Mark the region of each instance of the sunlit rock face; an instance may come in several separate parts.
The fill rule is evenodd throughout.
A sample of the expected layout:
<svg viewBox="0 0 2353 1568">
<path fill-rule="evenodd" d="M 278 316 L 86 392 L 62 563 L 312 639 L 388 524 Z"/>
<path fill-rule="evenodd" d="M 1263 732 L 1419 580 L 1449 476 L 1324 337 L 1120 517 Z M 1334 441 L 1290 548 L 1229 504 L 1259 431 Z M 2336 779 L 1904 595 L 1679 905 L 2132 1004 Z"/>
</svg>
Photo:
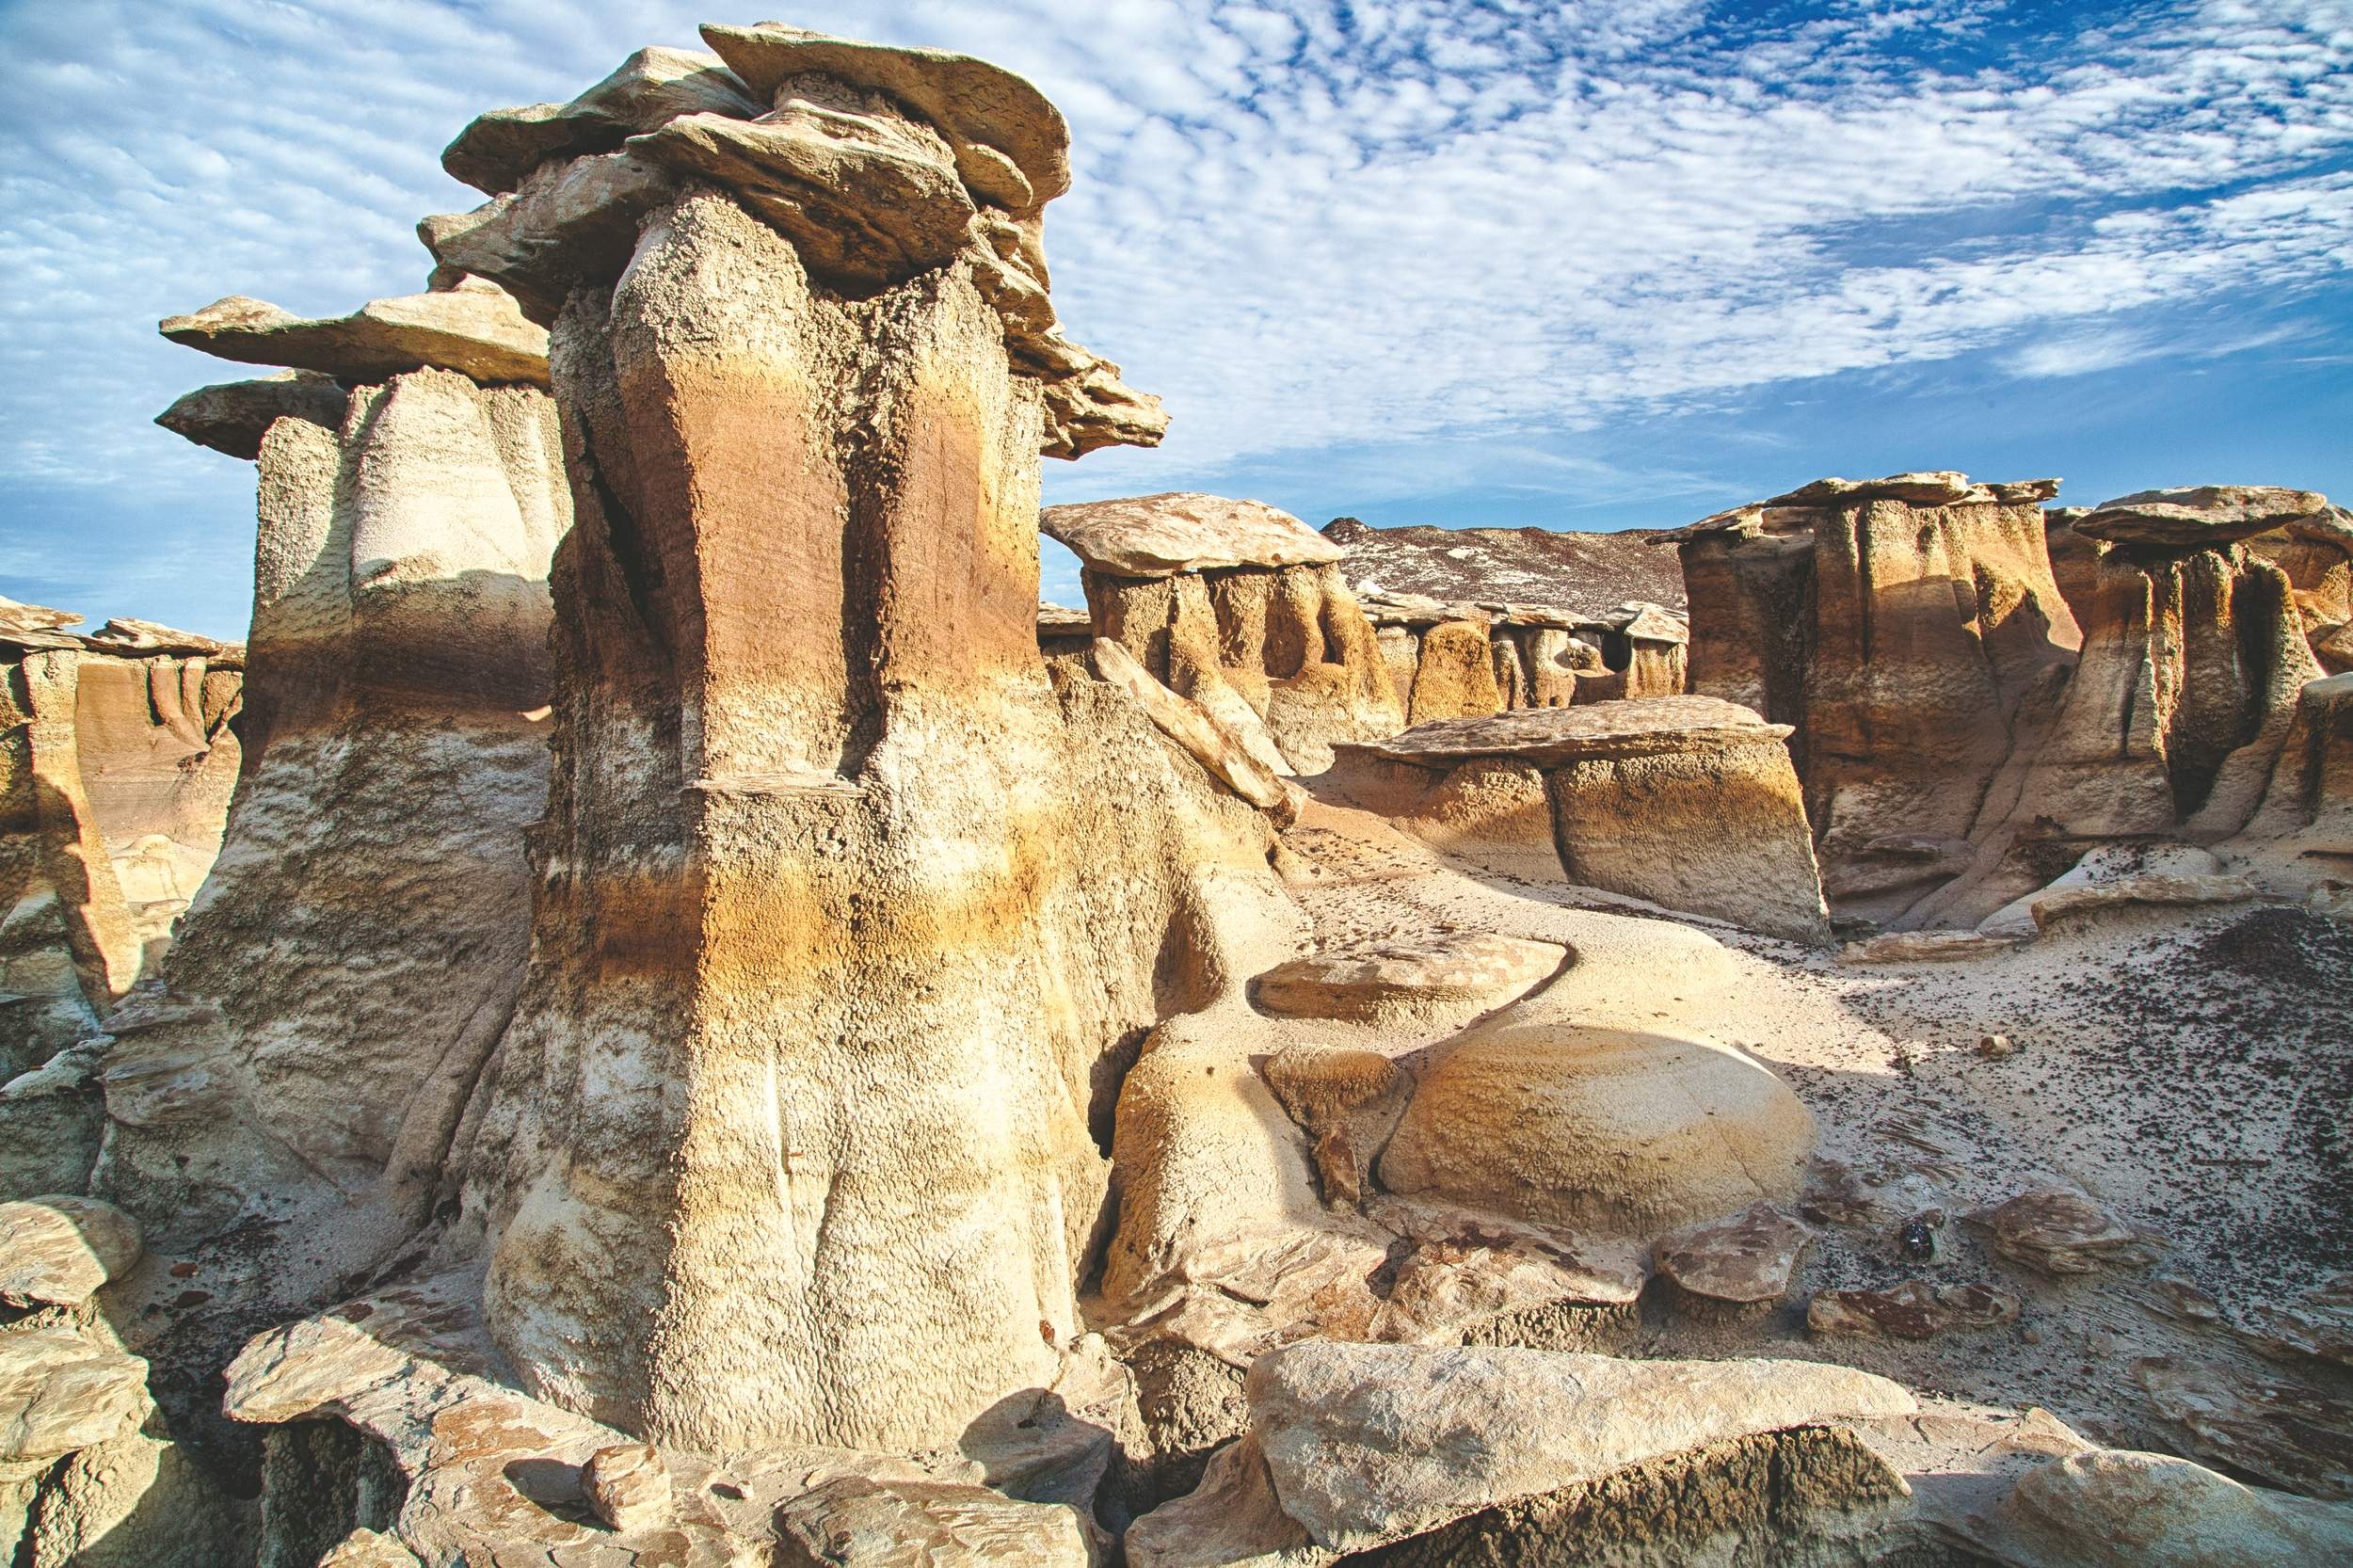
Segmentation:
<svg viewBox="0 0 2353 1568">
<path fill-rule="evenodd" d="M 259 434 L 256 584 L 242 719 L 243 766 L 219 858 L 182 921 L 162 996 L 141 998 L 120 1022 L 106 1075 L 111 1127 L 98 1182 L 164 1235 L 194 1233 L 245 1213 L 320 1208 L 325 1265 L 347 1268 L 379 1254 L 425 1216 L 457 1118 L 511 1008 L 527 949 L 528 877 L 520 830 L 542 812 L 546 791 L 548 557 L 571 520 L 552 403 L 512 301 L 477 287 L 366 309 L 333 323 L 293 323 L 256 306 L 228 340 L 240 359 L 288 351 L 349 389 L 332 424 L 314 381 Z M 451 365 L 519 378 L 487 385 Z"/>
<path fill-rule="evenodd" d="M 760 114 L 697 113 L 643 127 L 621 147 L 543 160 L 480 214 L 427 222 L 443 246 L 505 247 L 498 264 L 553 322 L 552 367 L 578 523 L 555 561 L 553 782 L 533 844 L 532 968 L 490 1083 L 465 1128 L 465 1221 L 487 1244 L 489 1328 L 533 1393 L 667 1442 L 948 1443 L 1008 1392 L 1045 1385 L 1079 1325 L 1074 1294 L 1106 1217 L 1111 1094 L 1144 1025 L 1237 985 L 1253 968 L 1231 950 L 1258 909 L 1280 925 L 1266 817 L 1216 787 L 1130 700 L 1069 663 L 1050 672 L 1036 644 L 1039 455 L 1158 436 L 1157 419 L 1049 328 L 1037 209 L 1066 182 L 1061 118 L 1026 83 L 968 57 L 886 49 L 769 27 L 706 31 Z M 645 185 L 585 227 L 554 198 L 619 158 L 641 160 Z"/>
<path fill-rule="evenodd" d="M 1865 481 L 1828 480 L 1696 523 L 1679 540 L 1692 612 L 1689 685 L 1789 724 L 1830 898 L 1841 909 L 1899 923 L 1914 904 L 1967 866 L 1969 838 L 2007 766 L 2045 722 L 2083 638 L 2052 574 L 2041 503 L 2056 491 L 2056 480 L 1984 485 L 1941 471 Z"/>
</svg>

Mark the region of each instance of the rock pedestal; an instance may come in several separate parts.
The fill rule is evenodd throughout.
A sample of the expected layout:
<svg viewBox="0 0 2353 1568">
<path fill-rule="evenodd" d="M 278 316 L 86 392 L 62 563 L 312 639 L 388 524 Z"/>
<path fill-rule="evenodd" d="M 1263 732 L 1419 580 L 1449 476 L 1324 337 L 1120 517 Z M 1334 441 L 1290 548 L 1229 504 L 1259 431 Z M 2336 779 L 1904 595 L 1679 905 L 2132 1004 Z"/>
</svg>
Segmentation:
<svg viewBox="0 0 2353 1568">
<path fill-rule="evenodd" d="M 1340 551 L 1294 518 L 1258 503 L 1179 493 L 1052 507 L 1041 514 L 1042 528 L 1081 556 L 1085 589 L 1096 633 L 1119 642 L 1155 676 L 1226 722 L 1262 762 L 1281 772 L 1319 773 L 1330 764 L 1332 743 L 1390 734 L 1404 727 L 1406 705 L 1398 698 L 1373 629 L 1336 566 Z"/>
<path fill-rule="evenodd" d="M 1101 365 L 1053 332 L 1035 247 L 1038 208 L 1066 182 L 1062 120 L 1026 83 L 976 60 L 763 27 L 705 29 L 760 115 L 668 118 L 614 152 L 556 156 L 478 214 L 426 225 L 448 245 L 500 246 L 539 309 L 556 297 L 552 361 L 579 523 L 557 556 L 553 786 L 533 830 L 532 968 L 471 1141 L 464 1212 L 487 1240 L 488 1327 L 534 1394 L 664 1442 L 946 1445 L 1008 1393 L 1046 1386 L 1078 1323 L 1074 1294 L 1104 1213 L 1110 1091 L 1139 1025 L 1239 982 L 1221 936 L 1273 888 L 1267 819 L 1215 786 L 1128 695 L 1064 664 L 1051 681 L 1036 643 L 1038 456 L 1157 434 L 1157 421 L 1112 419 Z M 541 198 L 631 157 L 648 182 L 590 237 Z"/>
<path fill-rule="evenodd" d="M 99 1183 L 160 1233 L 186 1238 L 244 1213 L 328 1205 L 325 1248 L 344 1268 L 395 1241 L 433 1206 L 441 1160 L 521 981 L 530 891 L 521 834 L 546 802 L 548 556 L 571 521 L 553 408 L 511 299 L 472 289 L 370 307 L 334 323 L 304 323 L 253 303 L 167 323 L 171 336 L 242 359 L 277 356 L 339 374 L 352 389 L 330 425 L 315 383 L 260 382 L 263 389 L 303 388 L 303 402 L 267 421 L 256 440 L 260 522 L 242 731 L 243 767 L 218 860 L 182 921 L 163 999 L 145 999 L 120 1024 L 106 1075 L 113 1125 Z M 464 371 L 515 377 L 487 386 Z"/>
</svg>

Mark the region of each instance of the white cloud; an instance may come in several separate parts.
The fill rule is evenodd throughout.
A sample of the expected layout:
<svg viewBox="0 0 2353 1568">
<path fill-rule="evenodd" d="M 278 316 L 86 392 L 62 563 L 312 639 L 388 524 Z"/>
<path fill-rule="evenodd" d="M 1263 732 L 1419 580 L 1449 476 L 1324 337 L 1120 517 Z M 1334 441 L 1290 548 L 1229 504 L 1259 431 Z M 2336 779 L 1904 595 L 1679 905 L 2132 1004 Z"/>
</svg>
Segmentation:
<svg viewBox="0 0 2353 1568">
<path fill-rule="evenodd" d="M 1073 331 L 1167 399 L 1177 419 L 1167 449 L 1053 472 L 1061 494 L 1149 484 L 1352 444 L 1460 443 L 1462 450 L 1785 380 L 2004 349 L 2023 376 L 2183 347 L 2123 315 L 2236 297 L 2291 299 L 2345 276 L 2352 215 L 2353 15 L 2347 0 L 2232 0 L 2062 16 L 2047 37 L 1997 3 L 1827 4 L 1814 19 L 1763 27 L 1749 8 L 1678 0 L 821 0 L 793 11 L 804 25 L 979 52 L 1034 76 L 1073 120 L 1080 184 L 1048 217 L 1058 295 Z M 5 491 L 36 485 L 187 503 L 217 538 L 246 527 L 248 472 L 147 425 L 177 391 L 235 374 L 154 339 L 153 320 L 234 291 L 320 312 L 419 286 L 428 260 L 410 233 L 416 216 L 473 200 L 437 169 L 438 148 L 480 108 L 570 94 L 643 42 L 690 43 L 704 8 L 663 1 L 86 0 L 0 13 L 12 79 L 0 117 L 12 144 L 0 198 L 0 539 L 24 536 Z"/>
</svg>

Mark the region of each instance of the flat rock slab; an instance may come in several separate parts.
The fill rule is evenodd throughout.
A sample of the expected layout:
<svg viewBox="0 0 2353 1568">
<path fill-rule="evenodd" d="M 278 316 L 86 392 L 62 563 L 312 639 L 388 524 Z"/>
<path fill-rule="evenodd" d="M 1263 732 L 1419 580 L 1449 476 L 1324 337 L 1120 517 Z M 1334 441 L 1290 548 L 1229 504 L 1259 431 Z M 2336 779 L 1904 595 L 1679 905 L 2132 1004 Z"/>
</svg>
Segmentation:
<svg viewBox="0 0 2353 1568">
<path fill-rule="evenodd" d="M 305 319 L 262 300 L 231 296 L 190 314 L 165 318 L 158 328 L 167 339 L 228 360 L 319 371 L 350 384 L 380 382 L 401 374 L 430 368 L 455 371 L 484 384 L 517 383 L 548 387 L 548 330 L 525 318 L 513 297 L 491 287 L 470 287 L 371 301 L 346 317 Z"/>
<path fill-rule="evenodd" d="M 92 1341 L 69 1326 L 45 1326 L 0 1335 L 0 1462 L 47 1461 L 136 1432 L 147 1413 L 146 1361 Z"/>
<path fill-rule="evenodd" d="M 1815 1335 L 1920 1340 L 1930 1339 L 1960 1330 L 1991 1328 L 2018 1320 L 2022 1305 L 2016 1297 L 1993 1287 L 1972 1283 L 1939 1287 L 1922 1279 L 1911 1279 L 1882 1289 L 1825 1290 L 1815 1295 L 1807 1309 L 1807 1327 Z"/>
<path fill-rule="evenodd" d="M 2248 877 L 2223 874 L 2151 873 L 2061 887 L 2034 897 L 2027 907 L 2036 928 L 2045 928 L 2063 919 L 2136 905 L 2184 905 L 2242 902 L 2257 897 L 2260 890 Z"/>
<path fill-rule="evenodd" d="M 833 1568 L 891 1568 L 920 1563 L 932 1568 L 1088 1568 L 1092 1556 L 1077 1512 L 1067 1506 L 1024 1503 L 981 1486 L 843 1478 L 829 1481 L 788 1502 L 777 1512 L 777 1526 L 788 1548 L 778 1560 L 808 1562 Z"/>
<path fill-rule="evenodd" d="M 442 167 L 453 177 L 494 196 L 513 190 L 537 166 L 552 157 L 611 151 L 628 135 L 651 131 L 678 117 L 712 112 L 748 120 L 767 111 L 767 102 L 754 98 L 715 55 L 656 46 L 638 50 L 608 76 L 564 104 L 542 104 L 491 111 L 476 119 L 441 152 Z"/>
<path fill-rule="evenodd" d="M 333 376 L 309 370 L 290 370 L 270 377 L 209 385 L 185 393 L 156 417 L 154 423 L 200 445 L 246 460 L 257 460 L 264 434 L 280 418 L 298 418 L 330 430 L 340 429 L 350 396 Z"/>
<path fill-rule="evenodd" d="M 1323 1341 L 1291 1346 L 1259 1358 L 1246 1379 L 1253 1427 L 1284 1511 L 1326 1549 L 1359 1550 L 1417 1534 L 1482 1508 L 1604 1476 L 1642 1461 L 1743 1435 L 1850 1417 L 1911 1415 L 1917 1406 L 1902 1387 L 1871 1374 L 1812 1363 L 1764 1360 L 1723 1362 L 1640 1361 L 1510 1349 L 1351 1345 Z"/>
<path fill-rule="evenodd" d="M 1460 933 L 1351 944 L 1288 962 L 1259 975 L 1255 989 L 1257 1002 L 1264 1011 L 1287 1016 L 1354 1019 L 1369 1018 L 1399 1004 L 1467 1000 L 1510 990 L 1517 994 L 1554 973 L 1567 952 L 1557 944 L 1483 934 Z"/>
<path fill-rule="evenodd" d="M 1658 1241 L 1655 1255 L 1657 1270 L 1687 1292 L 1715 1301 L 1745 1304 L 1778 1301 L 1786 1291 L 1797 1262 L 1815 1232 L 1769 1204 L 1759 1203 L 1740 1214 L 1675 1232 Z"/>
<path fill-rule="evenodd" d="M 949 51 L 888 45 L 840 38 L 772 23 L 743 26 L 703 24 L 700 36 L 758 98 L 771 101 L 789 79 L 812 72 L 884 94 L 927 120 L 952 142 L 959 174 L 974 194 L 1023 217 L 1069 189 L 1068 128 L 1060 111 L 1031 82 L 988 61 Z"/>
<path fill-rule="evenodd" d="M 136 1219 L 108 1203 L 82 1196 L 54 1195 L 0 1205 L 0 1302 L 17 1307 L 78 1304 L 132 1266 L 142 1253 L 142 1233 Z"/>
<path fill-rule="evenodd" d="M 2261 1352 L 2278 1359 L 2313 1358 L 2353 1368 L 2353 1274 L 2335 1276 L 2289 1304 L 2255 1306 L 2246 1313 L 2246 1322 L 2239 1330 L 2241 1336 Z"/>
<path fill-rule="evenodd" d="M 1884 965 L 1962 962 L 1995 956 L 2024 945 L 2025 937 L 1975 931 L 1921 931 L 1885 934 L 1844 946 L 1839 962 L 1853 965 Z"/>
<path fill-rule="evenodd" d="M 2353 1561 L 2353 1509 L 2245 1485 L 2183 1458 L 2131 1450 L 2095 1449 L 2049 1462 L 2021 1477 L 2001 1507 L 2002 1521 L 2017 1533 L 2036 1568 L 2263 1568 Z"/>
<path fill-rule="evenodd" d="M 2263 486 L 2204 486 L 2141 491 L 2105 502 L 2073 523 L 2075 533 L 2106 541 L 2174 549 L 2193 549 L 2217 546 L 2296 524 L 2312 525 L 2329 514 L 2326 497 L 2317 492 Z"/>
<path fill-rule="evenodd" d="M 1378 741 L 1343 744 L 1343 747 L 1428 768 L 1446 769 L 1476 758 L 1509 758 L 1543 767 L 1588 758 L 1616 758 L 1702 751 L 1736 744 L 1785 740 L 1792 727 L 1767 723 L 1750 709 L 1711 696 L 1672 696 L 1512 711 L 1492 715 L 1434 721 Z"/>
<path fill-rule="evenodd" d="M 1344 552 L 1293 516 L 1257 501 L 1229 499 L 1195 492 L 1167 493 L 1049 507 L 1040 512 L 1041 530 L 1071 550 L 1093 570 L 1133 579 L 1156 579 L 1192 571 L 1238 567 L 1278 568 L 1337 562 Z"/>
<path fill-rule="evenodd" d="M 2289 1490 L 2338 1501 L 2353 1499 L 2353 1401 L 2291 1378 L 2244 1377 L 2218 1367 L 2195 1365 L 2161 1355 L 2134 1362 L 2134 1374 L 2159 1413 L 2188 1433 L 2188 1447 L 2201 1457 Z"/>
<path fill-rule="evenodd" d="M 1962 1216 L 1965 1224 L 1987 1233 L 1994 1252 L 2052 1275 L 2092 1272 L 2105 1268 L 2143 1268 L 2154 1262 L 2162 1250 L 2153 1240 L 2127 1227 L 2108 1214 L 2086 1194 L 2061 1187 L 2036 1190 Z"/>
</svg>

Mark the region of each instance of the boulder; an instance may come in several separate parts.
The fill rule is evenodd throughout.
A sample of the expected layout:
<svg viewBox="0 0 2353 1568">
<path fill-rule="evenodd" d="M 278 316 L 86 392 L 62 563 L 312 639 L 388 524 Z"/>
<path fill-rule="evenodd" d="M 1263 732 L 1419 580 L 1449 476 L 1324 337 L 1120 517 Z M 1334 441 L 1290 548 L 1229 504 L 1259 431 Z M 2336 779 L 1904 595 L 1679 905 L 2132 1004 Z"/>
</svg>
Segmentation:
<svg viewBox="0 0 2353 1568">
<path fill-rule="evenodd" d="M 1427 1195 L 1593 1236 L 1645 1237 L 1795 1196 L 1814 1130 L 1807 1112 L 1769 1071 L 1737 1050 L 1711 1042 L 1521 1014 L 1523 1003 L 1466 1032 L 1432 1055 L 1377 1168 L 1381 1183 L 1393 1192 Z"/>
<path fill-rule="evenodd" d="M 1785 1294 L 1799 1258 L 1813 1239 L 1814 1231 L 1769 1204 L 1757 1204 L 1737 1216 L 1679 1230 L 1660 1239 L 1655 1248 L 1655 1269 L 1688 1295 L 1739 1306 L 1771 1303 Z"/>
<path fill-rule="evenodd" d="M 1909 1279 L 1881 1289 L 1842 1289 L 1818 1292 L 1808 1304 L 1807 1328 L 1814 1336 L 1842 1336 L 1914 1340 L 1936 1339 L 1955 1331 L 1984 1329 L 2016 1321 L 2022 1309 L 2017 1298 L 1997 1288 L 1974 1282 L 1941 1287 L 1921 1279 Z"/>
<path fill-rule="evenodd" d="M 2111 1268 L 2140 1268 L 2153 1263 L 2161 1251 L 2154 1240 L 2136 1232 L 2108 1214 L 2089 1195 L 2072 1189 L 2049 1187 L 2036 1189 L 1962 1216 L 1964 1223 L 1986 1233 L 1994 1252 L 2053 1275 L 2086 1273 Z"/>
<path fill-rule="evenodd" d="M 2022 1475 L 2000 1506 L 2002 1522 L 2022 1536 L 2030 1568 L 2257 1568 L 2353 1558 L 2353 1509 L 2245 1485 L 2174 1455 L 2094 1448 L 2051 1461 Z"/>
<path fill-rule="evenodd" d="M 305 319 L 258 299 L 231 296 L 190 314 L 165 318 L 158 328 L 167 339 L 237 362 L 282 365 L 323 373 L 347 384 L 384 381 L 401 374 L 425 369 L 454 371 L 482 384 L 513 383 L 546 388 L 548 340 L 544 328 L 525 319 L 509 295 L 488 285 L 371 301 L 345 317 Z"/>
<path fill-rule="evenodd" d="M 1154 679 L 1118 643 L 1097 638 L 1089 648 L 1093 668 L 1100 678 L 1134 698 L 1156 727 L 1239 798 L 1285 821 L 1297 816 L 1299 788 L 1265 765 L 1241 738 L 1205 707 L 1174 692 Z"/>
<path fill-rule="evenodd" d="M 142 1240 L 137 1221 L 112 1206 L 92 1198 L 56 1194 L 26 1201 L 0 1203 L 0 1303 L 19 1308 L 42 1305 L 75 1306 L 130 1269 L 142 1253 Z"/>
<path fill-rule="evenodd" d="M 1555 972 L 1567 955 L 1557 944 L 1477 933 L 1453 932 L 1424 938 L 1395 938 L 1344 945 L 1283 964 L 1257 977 L 1253 993 L 1261 1009 L 1285 1016 L 1369 1020 L 1433 1001 L 1450 1004 L 1516 996 Z"/>
<path fill-rule="evenodd" d="M 1477 1510 L 1606 1476 L 1632 1464 L 1737 1437 L 1847 1418 L 1910 1414 L 1916 1406 L 1900 1387 L 1867 1373 L 1801 1362 L 1620 1361 L 1612 1358 L 1503 1349 L 1440 1349 L 1307 1343 L 1261 1356 L 1247 1378 L 1253 1432 L 1282 1509 L 1319 1545 L 1337 1551 L 1361 1550 L 1424 1532 Z"/>
<path fill-rule="evenodd" d="M 613 1445 L 592 1453 L 582 1471 L 581 1488 L 596 1516 L 613 1530 L 627 1532 L 655 1528 L 669 1523 L 677 1515 L 672 1480 L 658 1449 L 648 1443 Z"/>
<path fill-rule="evenodd" d="M 136 1432 L 152 1408 L 146 1387 L 147 1362 L 101 1344 L 68 1325 L 19 1326 L 0 1336 L 0 1467 L 31 1461 L 45 1464 L 66 1455 Z"/>
<path fill-rule="evenodd" d="M 209 385 L 182 395 L 155 418 L 154 423 L 198 444 L 246 460 L 258 460 L 263 438 L 271 424 L 280 418 L 301 419 L 328 430 L 341 428 L 349 395 L 334 376 L 312 370 L 288 370 L 265 378 Z"/>
<path fill-rule="evenodd" d="M 1270 1059 L 1261 1070 L 1285 1110 L 1309 1137 L 1322 1192 L 1328 1203 L 1354 1205 L 1365 1196 L 1372 1163 L 1402 1112 L 1411 1091 L 1411 1080 L 1391 1059 L 1373 1050 L 1336 1047 L 1290 1046 Z"/>
<path fill-rule="evenodd" d="M 1089 569 L 1115 577 L 1144 580 L 1240 566 L 1273 568 L 1338 561 L 1342 552 L 1297 519 L 1263 503 L 1190 492 L 1168 493 L 1046 507 L 1039 516 L 1043 532 L 1073 551 Z"/>
</svg>

